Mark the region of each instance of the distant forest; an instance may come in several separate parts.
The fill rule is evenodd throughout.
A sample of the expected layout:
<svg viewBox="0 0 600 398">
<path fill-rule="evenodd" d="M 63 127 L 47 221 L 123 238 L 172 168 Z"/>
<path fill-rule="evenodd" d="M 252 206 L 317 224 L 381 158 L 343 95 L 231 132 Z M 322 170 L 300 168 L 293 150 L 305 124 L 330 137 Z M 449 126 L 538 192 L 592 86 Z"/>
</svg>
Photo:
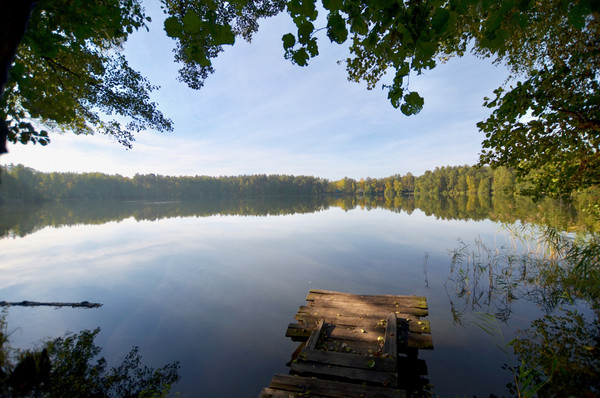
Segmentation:
<svg viewBox="0 0 600 398">
<path fill-rule="evenodd" d="M 357 180 L 349 178 L 333 181 L 310 176 L 260 175 L 225 176 L 221 177 L 193 176 L 174 177 L 151 174 L 128 177 L 98 173 L 43 173 L 19 164 L 1 167 L 0 204 L 29 203 L 63 200 L 186 200 L 208 198 L 228 198 L 232 199 L 265 197 L 316 196 L 328 194 L 363 196 L 369 197 L 380 196 L 390 199 L 398 196 L 430 194 L 454 196 L 469 194 L 488 196 L 493 194 L 514 195 L 526 191 L 527 187 L 518 181 L 513 171 L 503 167 L 492 169 L 488 167 L 454 166 L 439 167 L 420 176 L 414 176 L 410 173 L 378 179 L 369 178 Z"/>
</svg>

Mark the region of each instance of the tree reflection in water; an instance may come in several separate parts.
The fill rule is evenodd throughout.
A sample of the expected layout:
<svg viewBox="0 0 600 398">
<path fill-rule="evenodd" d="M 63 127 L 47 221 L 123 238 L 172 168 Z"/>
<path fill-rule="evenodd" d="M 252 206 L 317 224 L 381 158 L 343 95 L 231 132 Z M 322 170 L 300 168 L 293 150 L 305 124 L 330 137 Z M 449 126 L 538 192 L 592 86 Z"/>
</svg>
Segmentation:
<svg viewBox="0 0 600 398">
<path fill-rule="evenodd" d="M 73 334 L 46 342 L 40 350 L 14 351 L 9 345 L 4 315 L 0 319 L 1 326 L 0 333 L 0 396 L 6 397 L 166 397 L 169 393 L 172 385 L 180 379 L 178 362 L 166 365 L 158 369 L 150 368 L 142 364 L 138 346 L 132 349 L 118 366 L 108 369 L 106 360 L 98 355 L 102 349 L 93 342 L 101 329 L 85 330 L 77 334 Z"/>
<path fill-rule="evenodd" d="M 515 338 L 506 344 L 517 355 L 519 365 L 508 365 L 504 367 L 513 373 L 513 381 L 508 384 L 509 391 L 519 397 L 536 395 L 541 397 L 570 396 L 594 397 L 600 394 L 600 280 L 600 233 L 583 233 L 573 237 L 548 227 L 535 227 L 530 225 L 514 231 L 520 245 L 520 251 L 513 247 L 489 248 L 480 239 L 472 246 L 460 241 L 460 246 L 450 252 L 451 264 L 446 286 L 455 322 L 462 323 L 466 312 L 483 312 L 488 318 L 488 331 L 500 330 L 499 327 L 489 327 L 494 322 L 507 322 L 512 314 L 512 303 L 516 300 L 529 300 L 542 308 L 545 314 L 541 318 L 533 320 L 528 328 L 517 331 Z"/>
</svg>

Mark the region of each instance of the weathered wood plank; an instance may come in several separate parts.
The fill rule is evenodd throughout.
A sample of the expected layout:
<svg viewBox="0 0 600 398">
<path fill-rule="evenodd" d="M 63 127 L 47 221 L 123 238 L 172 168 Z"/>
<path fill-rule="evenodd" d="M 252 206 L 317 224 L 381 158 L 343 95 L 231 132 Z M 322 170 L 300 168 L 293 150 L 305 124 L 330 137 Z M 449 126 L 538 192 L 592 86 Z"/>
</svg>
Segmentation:
<svg viewBox="0 0 600 398">
<path fill-rule="evenodd" d="M 421 308 L 427 309 L 427 301 L 425 297 L 419 296 L 371 295 L 356 295 L 347 293 L 316 291 L 312 290 L 306 297 L 306 301 L 323 302 L 330 302 L 347 303 L 358 302 L 379 305 L 390 305 L 405 306 Z"/>
<path fill-rule="evenodd" d="M 358 306 L 348 306 L 348 307 L 332 305 L 328 306 L 301 306 L 298 311 L 297 316 L 303 314 L 310 316 L 334 316 L 343 317 L 344 315 L 348 316 L 369 317 L 381 317 L 385 318 L 389 312 L 398 312 L 398 314 L 411 314 L 419 317 L 428 316 L 428 310 L 420 308 L 411 308 L 405 307 L 401 308 L 389 307 L 373 307 L 372 309 L 368 309 Z"/>
<path fill-rule="evenodd" d="M 336 327 L 330 334 L 331 338 L 341 339 L 345 339 L 355 341 L 373 342 L 376 343 L 379 339 L 384 337 L 385 333 L 385 329 L 379 328 L 374 329 L 363 326 L 365 329 L 358 327 L 357 328 L 351 327 Z"/>
<path fill-rule="evenodd" d="M 290 391 L 281 390 L 269 388 L 263 388 L 260 395 L 259 394 L 259 398 L 290 398 Z M 311 398 L 314 397 L 320 397 L 317 395 L 312 395 L 311 393 Z"/>
<path fill-rule="evenodd" d="M 301 338 L 307 339 L 312 331 L 313 328 L 306 328 L 304 324 L 290 323 L 288 326 L 286 333 L 286 337 L 289 337 L 303 339 Z M 364 318 L 346 317 L 348 316 L 339 317 L 327 317 L 321 318 L 327 323 L 332 323 L 337 325 L 340 327 L 351 327 L 364 320 Z M 431 333 L 430 325 L 429 321 L 424 320 L 422 321 L 415 317 L 413 315 L 411 320 L 408 324 L 410 332 L 417 333 Z M 381 319 L 376 320 L 375 318 L 371 320 L 371 324 L 378 325 Z M 406 319 L 406 316 L 396 314 L 398 319 Z M 371 329 L 367 327 L 366 331 L 371 331 Z"/>
<path fill-rule="evenodd" d="M 410 320 L 408 323 L 409 325 L 409 331 L 413 333 L 425 333 L 430 334 L 431 332 L 430 322 L 425 320 L 421 320 L 415 321 Z"/>
<path fill-rule="evenodd" d="M 432 336 L 428 334 L 408 333 L 408 338 L 407 347 L 411 348 L 426 349 L 433 349 Z"/>
<path fill-rule="evenodd" d="M 369 355 L 379 351 L 383 343 L 378 341 L 369 341 L 351 340 L 345 338 L 341 339 L 330 337 L 327 341 L 320 344 L 325 350 L 333 352 L 341 352 L 362 355 Z"/>
<path fill-rule="evenodd" d="M 310 289 L 309 294 L 320 295 L 324 296 L 331 295 L 341 297 L 350 297 L 369 298 L 373 297 L 378 298 L 415 298 L 422 299 L 426 300 L 426 297 L 422 296 L 410 295 L 395 295 L 389 294 L 369 295 L 355 294 L 346 292 L 332 291 L 320 289 Z"/>
<path fill-rule="evenodd" d="M 390 303 L 377 303 L 358 301 L 353 300 L 349 301 L 321 300 L 316 301 L 307 301 L 306 305 L 307 307 L 330 308 L 342 308 L 349 312 L 364 313 L 379 313 L 384 311 L 388 313 L 392 311 L 404 312 L 411 313 L 415 310 L 421 310 L 420 313 L 427 311 L 428 307 L 419 307 L 411 305 L 403 305 L 399 303 L 394 304 Z"/>
<path fill-rule="evenodd" d="M 383 353 L 388 355 L 393 358 L 396 359 L 398 355 L 397 346 L 398 346 L 397 323 L 396 314 L 392 311 L 387 318 L 385 335 L 384 338 Z M 396 371 L 396 369 L 393 370 Z"/>
<path fill-rule="evenodd" d="M 264 388 L 259 398 L 304 398 L 303 392 L 297 392 L 286 390 L 268 388 Z M 308 389 L 306 397 L 315 398 L 330 398 L 332 395 L 324 395 L 314 391 Z"/>
<path fill-rule="evenodd" d="M 325 320 L 325 322 L 338 325 L 353 326 L 367 322 L 375 325 L 386 318 L 390 311 L 380 314 L 363 315 L 351 314 L 337 312 L 334 314 L 315 315 L 305 312 L 296 314 L 295 317 L 300 323 L 304 323 L 306 325 L 301 325 L 303 328 L 314 329 L 317 321 L 321 319 Z M 422 322 L 424 323 L 429 321 L 420 321 L 419 317 L 414 315 L 396 312 L 397 318 L 400 319 L 408 320 L 415 323 Z M 427 329 L 423 331 L 426 332 Z"/>
<path fill-rule="evenodd" d="M 406 398 L 406 392 L 402 390 L 372 386 L 365 386 L 358 384 L 354 384 L 290 375 L 275 375 L 272 380 L 269 388 L 273 390 L 279 389 L 290 392 L 304 393 L 310 390 L 311 396 L 322 396 L 330 398 L 363 398 L 367 397 L 372 398 Z"/>
<path fill-rule="evenodd" d="M 334 376 L 349 380 L 354 380 L 358 381 L 382 384 L 384 386 L 393 387 L 397 386 L 397 374 L 392 372 L 381 372 L 355 368 L 308 362 L 299 361 L 291 363 L 291 372 L 295 372 L 301 374 Z"/>
<path fill-rule="evenodd" d="M 396 362 L 393 357 L 386 358 L 337 352 L 317 350 L 304 350 L 298 357 L 298 361 L 309 362 L 314 362 L 333 365 L 343 366 L 375 371 L 390 372 L 396 372 Z"/>
<path fill-rule="evenodd" d="M 321 334 L 322 329 L 324 324 L 324 320 L 321 320 L 317 322 L 317 326 L 316 327 L 311 334 L 307 342 L 306 347 L 305 349 L 312 350 L 314 350 Z"/>
<path fill-rule="evenodd" d="M 367 334 L 355 333 L 346 329 L 336 328 L 329 337 L 328 341 L 332 341 L 337 340 L 341 342 L 345 341 L 350 345 L 363 344 L 370 349 L 373 349 L 373 344 L 379 341 L 378 337 L 385 337 L 382 332 L 373 339 L 369 339 L 363 338 Z M 399 331 L 398 334 L 398 348 L 402 347 L 422 349 L 433 349 L 432 335 L 406 332 L 405 334 Z"/>
<path fill-rule="evenodd" d="M 370 347 L 367 349 L 373 349 L 373 343 L 376 342 L 378 337 L 384 337 L 383 333 L 376 334 L 370 333 L 361 333 L 360 330 L 350 330 L 347 328 L 335 328 L 330 336 L 330 340 L 338 340 L 340 345 L 344 341 L 352 345 L 361 344 L 361 347 Z M 399 330 L 397 339 L 398 341 L 398 349 L 400 350 L 404 347 L 422 349 L 433 349 L 433 344 L 431 335 L 425 335 L 417 333 L 410 333 Z M 286 333 L 286 336 L 290 337 L 294 340 L 299 341 L 306 341 L 306 335 L 302 338 L 294 339 L 293 334 Z"/>
</svg>

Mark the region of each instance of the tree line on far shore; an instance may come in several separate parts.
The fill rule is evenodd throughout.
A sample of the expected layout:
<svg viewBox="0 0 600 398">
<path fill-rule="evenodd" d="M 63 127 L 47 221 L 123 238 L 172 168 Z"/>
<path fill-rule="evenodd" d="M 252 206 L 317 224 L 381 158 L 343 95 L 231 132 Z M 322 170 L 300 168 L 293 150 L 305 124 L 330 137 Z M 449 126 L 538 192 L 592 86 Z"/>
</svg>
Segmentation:
<svg viewBox="0 0 600 398">
<path fill-rule="evenodd" d="M 398 174 L 384 178 L 365 178 L 358 180 L 346 177 L 337 181 L 309 176 L 269 175 L 250 175 L 214 177 L 206 176 L 165 176 L 149 174 L 130 177 L 97 173 L 80 173 L 40 172 L 22 165 L 2 166 L 2 181 L 0 185 L 0 204 L 17 203 L 34 203 L 59 200 L 177 200 L 211 198 L 236 198 L 290 196 L 315 196 L 327 194 L 367 196 L 382 196 L 388 199 L 404 195 L 446 195 L 450 196 L 467 195 L 489 196 L 493 194 L 512 195 L 528 194 L 528 185 L 510 169 L 505 167 L 444 166 L 429 170 L 418 177 L 409 172 L 403 175 Z"/>
</svg>

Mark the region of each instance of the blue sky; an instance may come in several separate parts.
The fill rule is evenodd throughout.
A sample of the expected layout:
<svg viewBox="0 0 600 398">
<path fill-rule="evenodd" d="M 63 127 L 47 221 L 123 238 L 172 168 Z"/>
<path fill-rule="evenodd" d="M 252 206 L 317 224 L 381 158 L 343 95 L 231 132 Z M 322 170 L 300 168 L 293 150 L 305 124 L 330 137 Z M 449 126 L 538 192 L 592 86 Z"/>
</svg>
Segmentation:
<svg viewBox="0 0 600 398">
<path fill-rule="evenodd" d="M 425 97 L 425 108 L 419 115 L 408 117 L 392 107 L 380 86 L 369 92 L 365 85 L 348 82 L 344 66 L 336 62 L 347 57 L 347 47 L 329 44 L 324 31 L 319 32 L 320 55 L 306 67 L 301 68 L 284 59 L 281 35 L 295 30 L 287 14 L 261 21 L 261 28 L 250 45 L 241 40 L 221 53 L 214 64 L 216 71 L 200 91 L 194 91 L 176 80 L 178 67 L 173 60 L 173 41 L 163 33 L 161 11 L 154 4 L 146 10 L 153 18 L 149 32 L 141 31 L 134 34 L 124 48 L 131 65 L 162 88 L 153 93 L 153 99 L 175 124 L 175 130 L 169 133 L 145 132 L 139 134 L 132 150 L 127 150 L 109 137 L 52 134 L 50 146 L 10 145 L 10 154 L 0 157 L 1 164 L 19 163 L 43 171 L 101 172 L 131 176 L 135 174 L 190 175 L 290 174 L 318 176 L 334 180 L 342 178 L 382 177 L 409 172 L 418 175 L 437 166 L 471 164 L 477 161 L 482 138 L 475 125 L 489 113 L 482 105 L 484 98 L 505 81 L 506 71 L 488 61 L 468 56 L 453 60 L 419 76 L 411 75 L 410 88 Z"/>
</svg>

